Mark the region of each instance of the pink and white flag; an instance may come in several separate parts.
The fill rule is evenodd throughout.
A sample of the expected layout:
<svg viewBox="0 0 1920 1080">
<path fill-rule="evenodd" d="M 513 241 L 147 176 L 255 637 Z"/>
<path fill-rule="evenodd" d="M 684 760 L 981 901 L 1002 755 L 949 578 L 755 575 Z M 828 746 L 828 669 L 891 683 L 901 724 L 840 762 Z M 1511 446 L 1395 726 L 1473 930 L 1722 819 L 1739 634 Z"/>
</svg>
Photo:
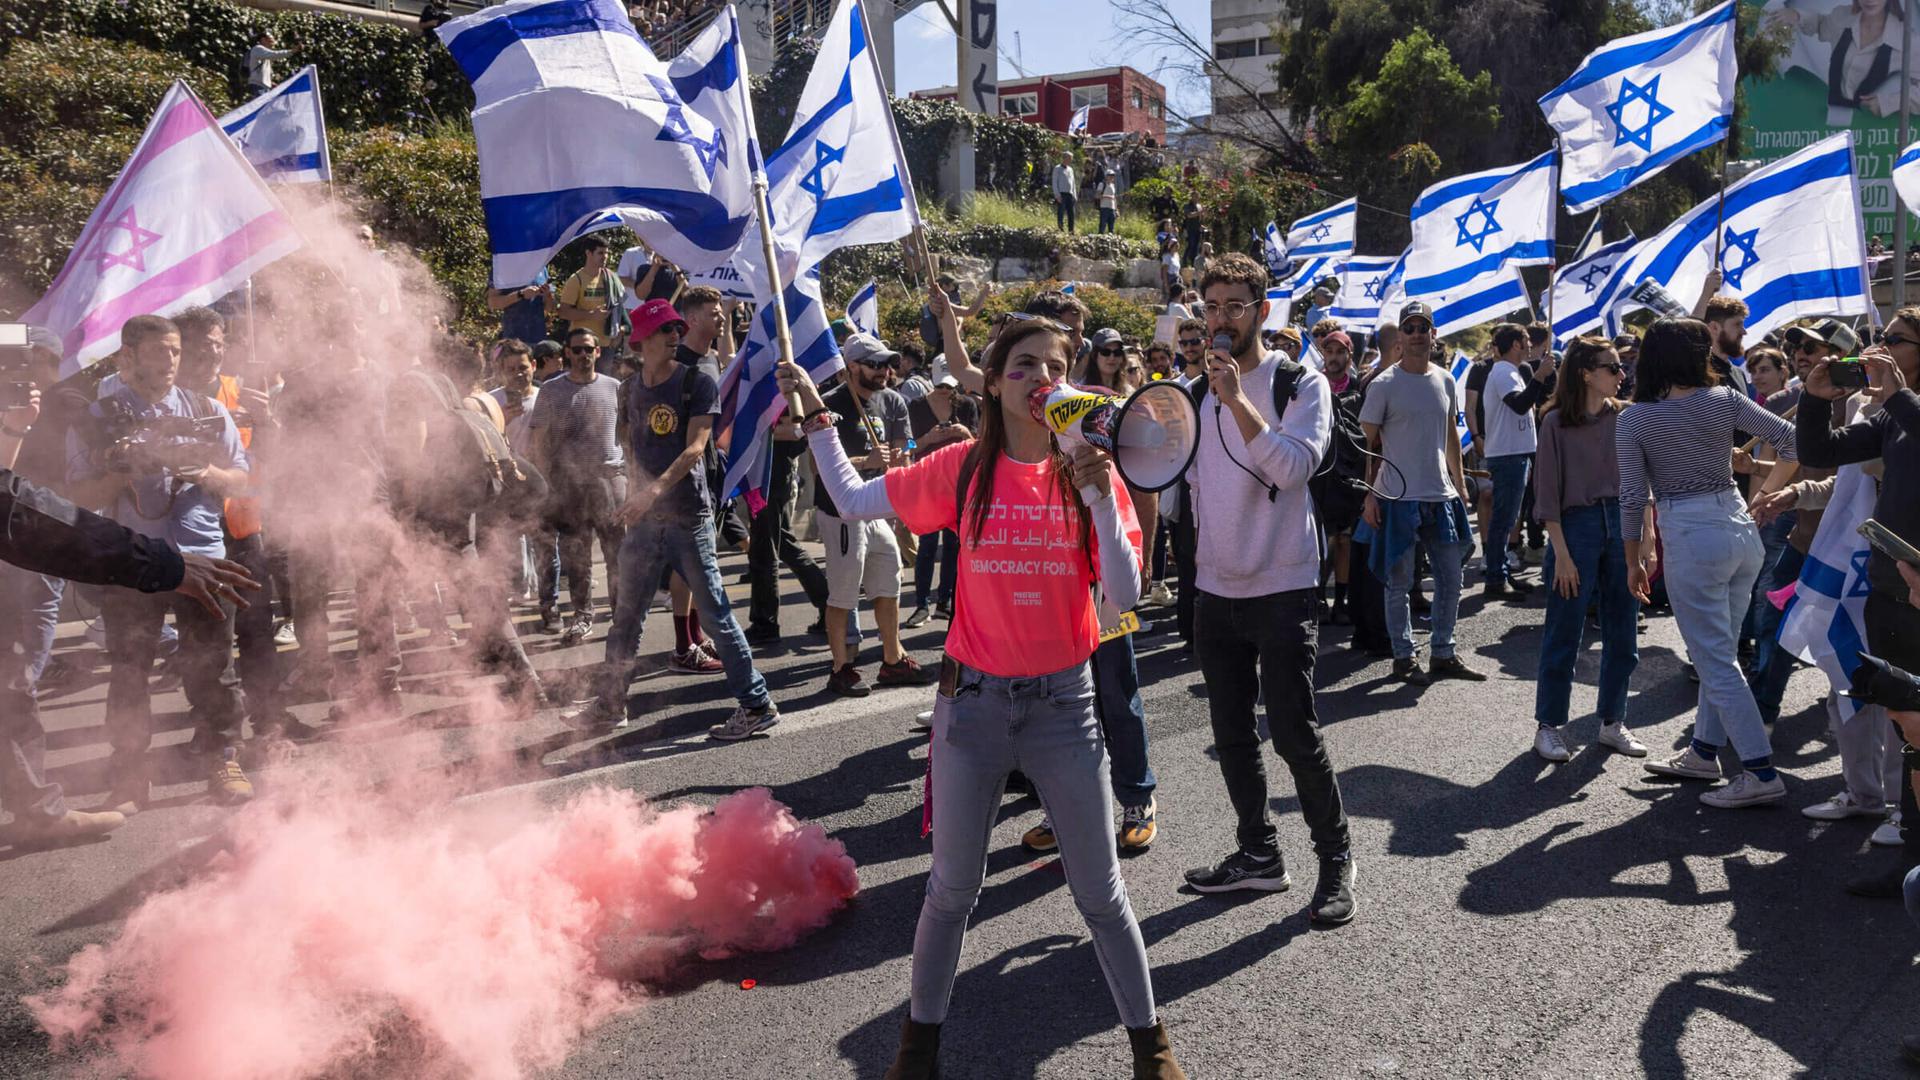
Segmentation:
<svg viewBox="0 0 1920 1080">
<path fill-rule="evenodd" d="M 22 317 L 27 324 L 48 329 L 61 340 L 64 374 L 70 374 L 119 349 L 121 325 L 137 314 L 165 315 L 212 302 L 242 286 L 251 275 L 299 248 L 303 241 L 285 210 L 197 96 L 178 80 L 165 96 L 131 158 L 91 216 L 62 269 L 43 298 Z"/>
</svg>

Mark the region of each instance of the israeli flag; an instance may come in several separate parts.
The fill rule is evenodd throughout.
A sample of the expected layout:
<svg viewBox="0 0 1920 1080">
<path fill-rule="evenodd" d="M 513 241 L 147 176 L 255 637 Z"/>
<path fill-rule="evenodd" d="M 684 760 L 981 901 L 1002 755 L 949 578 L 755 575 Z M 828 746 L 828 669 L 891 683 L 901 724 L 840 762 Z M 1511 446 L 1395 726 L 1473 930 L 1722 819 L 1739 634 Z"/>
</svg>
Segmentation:
<svg viewBox="0 0 1920 1080">
<path fill-rule="evenodd" d="M 748 115 L 738 49 L 721 46 L 704 55 L 688 50 L 689 65 L 670 70 L 643 43 L 618 0 L 510 0 L 440 26 L 436 31 L 473 87 L 482 205 L 494 253 L 493 284 L 504 287 L 533 280 L 555 251 L 613 212 L 652 249 L 688 270 L 703 270 L 722 264 L 738 249 L 752 222 L 754 149 L 747 131 L 732 118 Z M 729 12 L 694 44 L 738 39 L 737 23 Z"/>
<path fill-rule="evenodd" d="M 1277 285 L 1285 288 L 1290 299 L 1297 300 L 1304 296 L 1310 295 L 1315 285 L 1336 263 L 1335 257 L 1329 255 L 1309 259 L 1301 263 L 1294 273 Z"/>
<path fill-rule="evenodd" d="M 1082 106 L 1074 112 L 1070 120 L 1067 132 L 1068 136 L 1086 135 L 1089 130 L 1091 104 Z"/>
<path fill-rule="evenodd" d="M 787 407 L 773 374 L 780 357 L 773 304 L 761 304 L 746 339 L 721 379 L 721 412 L 715 423 L 716 438 L 726 446 L 727 464 L 722 490 L 728 499 L 744 494 L 756 514 L 764 504 L 763 494 L 769 482 L 771 458 L 768 448 L 772 428 Z M 820 297 L 818 273 L 804 274 L 785 289 L 784 296 L 795 362 L 819 383 L 842 368 L 841 355 Z"/>
<path fill-rule="evenodd" d="M 1454 294 L 1507 265 L 1545 264 L 1553 261 L 1553 228 L 1556 199 L 1555 153 L 1550 151 L 1528 162 L 1455 178 L 1427 187 L 1411 208 L 1412 243 L 1407 256 L 1407 295 L 1421 299 Z"/>
<path fill-rule="evenodd" d="M 1603 315 L 1613 320 L 1640 306 L 1629 299 L 1634 285 L 1650 280 L 1684 303 L 1701 294 L 1713 265 L 1718 221 L 1722 292 L 1743 299 L 1748 306 L 1747 332 L 1751 341 L 1790 321 L 1803 317 L 1860 315 L 1868 312 L 1865 233 L 1853 156 L 1853 132 L 1844 131 L 1759 169 L 1726 189 L 1722 200 L 1708 199 L 1638 247 L 1596 300 Z"/>
<path fill-rule="evenodd" d="M 1900 199 L 1910 213 L 1920 206 L 1920 143 L 1916 143 L 1900 151 L 1891 173 L 1893 182 Z"/>
<path fill-rule="evenodd" d="M 1269 221 L 1265 226 L 1261 239 L 1266 263 L 1270 275 L 1277 281 L 1286 276 L 1289 265 L 1289 256 L 1284 237 L 1275 222 Z"/>
<path fill-rule="evenodd" d="M 1355 224 L 1357 217 L 1357 198 L 1350 198 L 1331 207 L 1294 221 L 1287 232 L 1282 248 L 1289 258 L 1300 259 L 1321 256 L 1343 256 L 1352 254 L 1355 248 Z"/>
<path fill-rule="evenodd" d="M 1269 304 L 1268 314 L 1262 323 L 1262 331 L 1277 331 L 1290 323 L 1293 302 L 1291 286 L 1281 285 L 1266 289 L 1265 298 Z"/>
<path fill-rule="evenodd" d="M 1403 251 L 1388 274 L 1380 302 L 1378 316 L 1369 328 L 1377 330 L 1379 326 L 1395 324 L 1400 310 L 1408 300 L 1405 289 L 1406 251 Z"/>
<path fill-rule="evenodd" d="M 1618 39 L 1591 53 L 1566 81 L 1538 101 L 1548 123 L 1558 134 L 1563 158 L 1560 184 L 1569 214 L 1583 213 L 1667 168 L 1671 163 L 1727 137 L 1735 102 L 1735 0 L 1728 0 L 1686 22 Z"/>
<path fill-rule="evenodd" d="M 1062 285 L 1058 291 L 1063 295 L 1071 296 L 1076 294 L 1076 283 L 1069 282 Z"/>
<path fill-rule="evenodd" d="M 285 81 L 245 105 L 221 117 L 218 123 L 264 180 L 273 183 L 331 182 L 330 157 L 317 68 L 310 64 Z"/>
<path fill-rule="evenodd" d="M 1465 404 L 1467 397 L 1467 383 L 1473 367 L 1473 358 L 1464 351 L 1457 350 L 1450 368 L 1450 374 L 1455 384 L 1457 408 L 1455 416 L 1456 433 L 1463 455 L 1471 446 L 1474 441 L 1466 419 Z"/>
<path fill-rule="evenodd" d="M 1599 303 L 1617 269 L 1624 266 L 1639 241 L 1630 233 L 1625 238 L 1605 244 L 1557 273 L 1552 282 L 1550 307 L 1554 315 L 1553 333 L 1556 343 L 1567 341 L 1576 335 L 1601 326 L 1604 315 Z"/>
<path fill-rule="evenodd" d="M 1876 494 L 1875 484 L 1856 464 L 1839 469 L 1831 499 L 1811 544 L 1793 594 L 1783 613 L 1778 634 L 1779 645 L 1803 661 L 1819 667 L 1835 691 L 1846 689 L 1860 661 L 1857 654 L 1867 650 L 1864 637 L 1864 605 L 1871 590 L 1866 576 L 1871 546 L 1856 532 L 1860 523 L 1872 515 Z M 1852 719 L 1861 706 L 1843 695 L 1838 699 L 1842 722 Z"/>
<path fill-rule="evenodd" d="M 870 279 L 849 301 L 846 308 L 847 320 L 857 331 L 877 336 L 879 332 L 879 313 L 877 299 L 877 286 L 875 281 Z"/>
<path fill-rule="evenodd" d="M 841 247 L 895 241 L 910 234 L 921 223 L 908 167 L 900 152 L 889 99 L 881 80 L 859 0 L 843 0 L 820 40 L 818 55 L 797 107 L 790 135 L 767 164 L 775 244 L 783 281 L 791 281 Z M 750 244 L 741 254 L 741 262 L 758 266 L 762 253 Z"/>
<path fill-rule="evenodd" d="M 1381 312 L 1382 302 L 1390 285 L 1394 270 L 1402 261 L 1396 257 L 1354 257 L 1344 261 L 1339 271 L 1341 286 L 1327 315 L 1347 326 L 1370 329 L 1377 325 Z"/>
<path fill-rule="evenodd" d="M 1532 311 L 1531 300 L 1518 267 L 1509 265 L 1473 281 L 1448 294 L 1424 297 L 1432 307 L 1435 336 L 1447 336 L 1485 323 L 1499 320 L 1522 308 Z"/>
</svg>

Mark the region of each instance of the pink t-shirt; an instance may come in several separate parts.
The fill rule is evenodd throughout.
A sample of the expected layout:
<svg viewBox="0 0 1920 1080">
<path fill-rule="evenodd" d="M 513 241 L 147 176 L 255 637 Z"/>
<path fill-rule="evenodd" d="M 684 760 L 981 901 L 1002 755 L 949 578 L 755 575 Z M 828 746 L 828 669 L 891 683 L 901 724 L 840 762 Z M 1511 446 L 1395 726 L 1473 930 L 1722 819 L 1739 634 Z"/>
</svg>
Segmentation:
<svg viewBox="0 0 1920 1080">
<path fill-rule="evenodd" d="M 1002 455 L 995 470 L 992 506 L 977 544 L 973 541 L 970 516 L 964 528 L 957 519 L 959 474 L 973 440 L 943 448 L 914 465 L 885 474 L 886 492 L 901 522 L 920 536 L 949 528 L 961 537 L 954 619 L 946 638 L 946 652 L 971 668 L 1001 677 L 1033 677 L 1074 667 L 1090 657 L 1098 644 L 1098 613 L 1091 592 L 1099 555 L 1089 549 L 1055 485 L 1051 463 L 1023 464 Z M 1137 563 L 1143 534 L 1123 482 L 1115 469 L 1112 480 L 1117 510 Z"/>
</svg>

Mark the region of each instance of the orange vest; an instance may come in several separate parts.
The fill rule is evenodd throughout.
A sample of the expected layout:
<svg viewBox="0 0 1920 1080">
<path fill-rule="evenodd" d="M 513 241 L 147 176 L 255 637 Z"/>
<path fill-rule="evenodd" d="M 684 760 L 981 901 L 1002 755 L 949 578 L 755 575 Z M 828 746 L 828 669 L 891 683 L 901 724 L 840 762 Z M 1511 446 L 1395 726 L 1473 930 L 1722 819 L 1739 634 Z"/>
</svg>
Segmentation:
<svg viewBox="0 0 1920 1080">
<path fill-rule="evenodd" d="M 259 500 L 249 496 L 228 497 L 223 504 L 228 533 L 235 539 L 244 539 L 260 532 L 262 527 Z M 220 375 L 216 399 L 231 412 L 240 409 L 240 382 L 236 376 Z M 251 448 L 252 428 L 239 428 L 240 439 L 244 448 Z"/>
</svg>

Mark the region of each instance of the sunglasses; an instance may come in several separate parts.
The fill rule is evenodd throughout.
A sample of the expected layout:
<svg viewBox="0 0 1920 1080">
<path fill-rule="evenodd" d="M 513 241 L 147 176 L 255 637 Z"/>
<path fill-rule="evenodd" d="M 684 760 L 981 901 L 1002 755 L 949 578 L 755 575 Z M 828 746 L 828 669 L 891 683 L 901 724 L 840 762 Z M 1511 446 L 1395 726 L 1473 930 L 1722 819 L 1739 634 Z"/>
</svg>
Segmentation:
<svg viewBox="0 0 1920 1080">
<path fill-rule="evenodd" d="M 1594 365 L 1596 370 L 1606 371 L 1616 375 L 1622 374 L 1625 371 L 1623 365 L 1616 363 Z"/>
<path fill-rule="evenodd" d="M 1432 328 L 1431 324 L 1423 321 L 1415 322 L 1410 322 L 1399 325 L 1400 332 L 1404 334 L 1422 334 L 1431 332 Z"/>
<path fill-rule="evenodd" d="M 1177 340 L 1182 347 L 1201 345 L 1206 344 L 1205 339 L 1199 338 L 1181 338 Z"/>
<path fill-rule="evenodd" d="M 1124 356 L 1126 349 L 1122 346 L 1112 346 L 1108 347 L 1103 347 L 1097 350 L 1098 354 L 1104 356 Z"/>
<path fill-rule="evenodd" d="M 592 355 L 597 352 L 597 346 L 572 346 L 568 348 L 569 354 L 583 356 Z"/>
<path fill-rule="evenodd" d="M 1885 335 L 1883 340 L 1886 345 L 1920 345 L 1920 341 L 1903 335 L 1889 333 Z"/>
<path fill-rule="evenodd" d="M 1798 347 L 1798 352 L 1802 354 L 1816 354 L 1825 347 L 1822 343 L 1810 341 L 1802 341 Z"/>
</svg>

